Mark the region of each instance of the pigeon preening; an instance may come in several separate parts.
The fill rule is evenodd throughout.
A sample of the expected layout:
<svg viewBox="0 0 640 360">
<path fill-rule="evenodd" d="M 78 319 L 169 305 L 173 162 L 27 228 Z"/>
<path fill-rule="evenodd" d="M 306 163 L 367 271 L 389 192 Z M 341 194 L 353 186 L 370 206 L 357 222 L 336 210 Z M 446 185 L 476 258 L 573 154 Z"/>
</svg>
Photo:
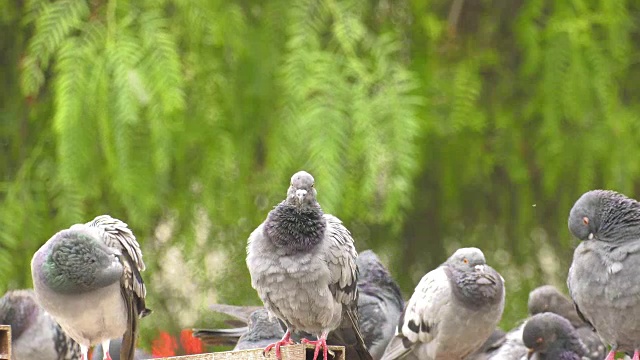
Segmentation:
<svg viewBox="0 0 640 360">
<path fill-rule="evenodd" d="M 122 343 L 122 339 L 115 339 L 110 342 L 110 352 L 112 360 L 120 360 L 120 352 Z M 94 349 L 92 355 L 92 360 L 99 360 L 103 359 L 104 355 L 102 344 L 98 344 Z M 148 354 L 140 349 L 136 349 L 134 355 L 134 360 L 140 360 L 153 359 L 152 355 Z"/>
<path fill-rule="evenodd" d="M 68 229 L 58 232 L 35 253 L 31 263 L 31 267 L 35 293 L 39 304 L 60 324 L 64 332 L 80 344 L 83 360 L 87 360 L 88 347 L 102 343 L 104 350 L 109 348 L 110 339 L 122 337 L 120 360 L 133 360 L 139 319 L 150 313 L 145 304 L 146 289 L 140 273 L 145 269 L 139 244 L 131 231 L 124 222 L 104 214 L 85 224 L 77 224 Z M 110 351 L 106 350 L 103 359 L 110 359 Z"/>
<path fill-rule="evenodd" d="M 396 334 L 387 347 L 382 360 L 393 360 L 405 357 L 423 360 L 450 360 L 463 359 L 481 346 L 491 334 L 501 318 L 503 312 L 505 294 L 503 278 L 492 268 L 486 264 L 484 254 L 477 248 L 463 248 L 458 250 L 443 264 L 425 275 L 417 286 L 400 319 Z"/>
<path fill-rule="evenodd" d="M 640 269 L 637 265 L 640 261 L 640 203 L 617 192 L 606 190 L 594 190 L 585 193 L 577 200 L 570 212 L 568 226 L 571 233 L 581 241 L 575 250 L 567 281 L 569 291 L 578 312 L 598 333 L 604 342 L 612 347 L 606 359 L 613 360 L 617 351 L 633 354 L 633 360 L 640 360 L 640 327 L 637 322 L 640 317 Z"/>
<path fill-rule="evenodd" d="M 529 348 L 529 358 L 535 357 L 539 360 L 580 360 L 587 353 L 574 328 L 567 319 L 554 313 L 547 312 L 535 315 L 530 318 L 525 325 L 523 331 L 523 341 L 526 347 Z"/>
<path fill-rule="evenodd" d="M 0 324 L 11 325 L 12 337 L 11 341 L 12 351 L 12 360 L 79 360 L 81 355 L 79 344 L 65 334 L 57 323 L 38 305 L 32 290 L 13 290 L 6 293 L 0 300 Z"/>
<path fill-rule="evenodd" d="M 324 359 L 328 360 L 327 337 L 331 331 L 339 328 L 347 353 L 362 359 L 370 360 L 371 356 L 366 348 L 359 329 L 357 315 L 357 277 L 356 252 L 351 234 L 337 217 L 324 213 L 317 201 L 313 177 L 305 171 L 300 171 L 292 176 L 286 199 L 269 212 L 267 219 L 252 232 L 248 241 L 246 262 L 251 276 L 252 284 L 267 309 L 286 324 L 287 330 L 281 340 L 265 348 L 265 353 L 275 347 L 276 358 L 281 358 L 280 347 L 292 343 L 290 334 L 294 331 L 303 331 L 317 336 L 317 341 L 302 340 L 302 342 L 315 345 L 314 360 L 322 349 Z"/>
<path fill-rule="evenodd" d="M 234 350 L 243 350 L 263 348 L 279 340 L 283 337 L 285 332 L 279 320 L 270 314 L 266 308 L 261 308 L 252 312 L 247 319 L 247 326 L 238 328 L 228 329 L 194 329 L 193 336 L 201 339 L 205 345 L 230 345 L 235 344 Z"/>
<path fill-rule="evenodd" d="M 537 288 L 530 292 L 528 306 L 530 315 L 532 316 L 539 313 L 550 312 L 557 314 L 569 320 L 581 340 L 587 349 L 586 357 L 592 360 L 602 360 L 606 354 L 606 348 L 591 326 L 580 318 L 572 301 L 560 292 L 552 285 L 545 285 Z"/>
</svg>

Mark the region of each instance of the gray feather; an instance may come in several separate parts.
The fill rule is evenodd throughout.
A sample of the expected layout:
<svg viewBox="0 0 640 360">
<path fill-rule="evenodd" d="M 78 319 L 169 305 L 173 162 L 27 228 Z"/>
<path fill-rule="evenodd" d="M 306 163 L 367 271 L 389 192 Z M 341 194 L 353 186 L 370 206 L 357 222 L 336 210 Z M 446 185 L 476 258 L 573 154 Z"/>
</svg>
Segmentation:
<svg viewBox="0 0 640 360">
<path fill-rule="evenodd" d="M 387 347 L 382 360 L 393 360 L 412 355 L 422 360 L 463 359 L 481 346 L 484 341 L 490 336 L 500 319 L 504 308 L 504 286 L 502 277 L 485 262 L 484 254 L 478 248 L 464 248 L 458 250 L 442 265 L 424 276 L 406 306 L 400 320 L 396 334 Z"/>
<path fill-rule="evenodd" d="M 12 329 L 12 360 L 30 360 L 34 359 L 45 360 L 80 360 L 80 347 L 76 342 L 65 334 L 57 323 L 36 302 L 35 295 L 32 290 L 14 290 L 6 293 L 0 300 L 0 324 L 10 325 Z"/>
<path fill-rule="evenodd" d="M 352 333 L 356 339 L 357 351 L 347 351 L 347 354 L 362 354 L 366 360 L 370 358 L 359 331 L 357 321 L 354 322 L 357 297 L 356 283 L 357 279 L 356 252 L 351 234 L 337 217 L 324 213 L 317 202 L 313 176 L 305 172 L 294 173 L 286 199 L 272 210 L 264 223 L 250 234 L 247 249 L 247 263 L 252 281 L 252 286 L 256 289 L 266 308 L 284 322 L 290 331 L 303 331 L 319 337 L 345 324 L 344 314 L 348 314 Z"/>
<path fill-rule="evenodd" d="M 133 359 L 138 319 L 146 315 L 150 312 L 145 305 L 146 290 L 140 273 L 144 268 L 140 248 L 134 236 L 125 223 L 103 214 L 87 224 L 76 224 L 69 229 L 58 232 L 35 253 L 32 262 L 32 273 L 35 291 L 39 304 L 53 316 L 67 334 L 82 346 L 89 347 L 114 338 L 124 337 L 121 358 L 125 360 Z"/>
<path fill-rule="evenodd" d="M 637 325 L 637 320 L 640 316 L 640 271 L 637 266 L 640 261 L 640 203 L 616 192 L 603 190 L 593 190 L 582 195 L 576 202 L 570 212 L 569 219 L 569 228 L 572 234 L 582 241 L 575 250 L 567 281 L 570 294 L 580 313 L 595 329 L 604 342 L 624 352 L 631 353 L 639 348 L 640 329 Z"/>
</svg>

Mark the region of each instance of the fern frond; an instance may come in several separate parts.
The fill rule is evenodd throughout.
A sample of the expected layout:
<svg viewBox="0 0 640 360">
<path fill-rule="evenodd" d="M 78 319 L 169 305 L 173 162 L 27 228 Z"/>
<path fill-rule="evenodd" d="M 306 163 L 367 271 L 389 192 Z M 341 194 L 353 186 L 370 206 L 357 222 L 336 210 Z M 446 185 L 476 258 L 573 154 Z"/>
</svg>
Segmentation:
<svg viewBox="0 0 640 360">
<path fill-rule="evenodd" d="M 29 66 L 23 67 L 24 75 L 28 80 L 23 81 L 23 93 L 26 95 L 33 95 L 39 90 L 43 83 L 44 77 L 36 72 L 47 68 L 51 57 L 66 37 L 75 29 L 80 27 L 84 19 L 88 17 L 89 13 L 89 8 L 86 0 L 61 0 L 54 2 L 48 3 L 38 13 L 35 23 L 35 30 L 34 35 L 30 40 L 27 54 L 27 58 L 33 58 L 28 61 Z"/>
</svg>

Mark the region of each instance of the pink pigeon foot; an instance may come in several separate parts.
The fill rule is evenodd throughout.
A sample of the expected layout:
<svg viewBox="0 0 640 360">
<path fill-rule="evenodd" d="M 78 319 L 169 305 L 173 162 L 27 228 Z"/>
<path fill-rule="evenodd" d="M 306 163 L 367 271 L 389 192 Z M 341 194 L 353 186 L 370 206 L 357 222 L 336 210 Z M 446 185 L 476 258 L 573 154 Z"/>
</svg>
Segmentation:
<svg viewBox="0 0 640 360">
<path fill-rule="evenodd" d="M 326 341 L 326 338 L 327 334 L 323 333 L 316 341 L 312 341 L 307 339 L 302 339 L 301 342 L 303 344 L 310 344 L 315 345 L 315 348 L 313 360 L 317 360 L 319 353 L 319 352 L 322 347 L 323 351 L 324 360 L 328 360 L 328 349 Z"/>
<path fill-rule="evenodd" d="M 280 351 L 281 346 L 290 345 L 294 344 L 294 343 L 290 338 L 291 334 L 289 330 L 287 330 L 287 331 L 281 340 L 272 344 L 269 345 L 264 349 L 263 354 L 267 354 L 271 349 L 275 347 L 276 353 L 276 358 L 279 360 L 282 358 L 281 353 L 281 349 Z"/>
</svg>

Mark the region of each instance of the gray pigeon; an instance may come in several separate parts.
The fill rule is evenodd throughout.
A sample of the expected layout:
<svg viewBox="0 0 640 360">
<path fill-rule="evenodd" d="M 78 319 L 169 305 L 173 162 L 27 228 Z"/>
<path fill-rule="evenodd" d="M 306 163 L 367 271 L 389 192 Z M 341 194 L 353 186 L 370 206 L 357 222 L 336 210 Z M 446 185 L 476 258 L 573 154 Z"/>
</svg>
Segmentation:
<svg viewBox="0 0 640 360">
<path fill-rule="evenodd" d="M 640 261 L 640 203 L 614 191 L 602 190 L 593 190 L 582 195 L 576 202 L 570 212 L 568 223 L 570 232 L 581 241 L 575 250 L 567 281 L 569 291 L 578 312 L 597 332 L 605 343 L 612 346 L 606 360 L 613 360 L 616 351 L 633 353 L 633 360 L 640 360 L 640 328 L 637 323 L 640 316 L 640 271 L 637 265 Z"/>
<path fill-rule="evenodd" d="M 523 328 L 526 323 L 526 321 L 505 334 L 504 340 L 500 343 L 498 347 L 489 350 L 486 359 L 491 360 L 519 360 L 526 359 L 527 353 L 527 349 L 524 344 L 522 338 Z"/>
<path fill-rule="evenodd" d="M 397 322 L 404 306 L 399 287 L 373 251 L 367 250 L 359 254 L 356 261 L 359 272 L 357 286 L 359 293 L 357 303 L 359 325 L 366 347 L 375 360 L 380 359 L 388 343 L 393 336 Z M 279 322 L 276 318 L 264 316 L 254 317 L 252 324 L 246 326 L 248 314 L 258 311 L 261 313 L 266 310 L 248 306 L 239 306 L 219 304 L 213 304 L 210 308 L 216 311 L 235 317 L 244 322 L 241 327 L 230 329 L 194 329 L 194 336 L 201 338 L 208 345 L 235 345 L 239 338 L 243 335 L 250 340 L 249 345 L 238 345 L 235 349 L 246 348 L 250 346 L 259 347 L 259 341 L 267 345 L 278 341 L 284 334 L 284 329 L 278 328 Z M 328 345 L 340 345 L 340 336 L 333 337 L 339 330 L 330 333 L 327 339 Z M 298 336 L 307 334 L 291 334 L 294 339 Z"/>
<path fill-rule="evenodd" d="M 10 325 L 12 333 L 12 360 L 76 360 L 80 359 L 80 347 L 75 341 L 67 336 L 49 314 L 48 314 L 37 304 L 33 290 L 13 290 L 6 293 L 0 300 L 0 324 Z"/>
<path fill-rule="evenodd" d="M 367 348 L 373 359 L 377 360 L 381 359 L 386 347 L 395 334 L 395 328 L 404 307 L 404 302 L 399 287 L 386 268 L 380 261 L 375 253 L 369 249 L 358 254 L 356 262 L 360 275 L 357 282 L 357 287 L 359 292 L 358 303 L 358 313 L 359 325 Z"/>
<path fill-rule="evenodd" d="M 489 360 L 494 352 L 495 352 L 505 343 L 506 339 L 506 334 L 502 329 L 496 328 L 489 337 L 481 346 L 481 347 L 465 358 L 465 360 Z"/>
<path fill-rule="evenodd" d="M 592 360 L 600 360 L 604 358 L 606 354 L 606 348 L 591 326 L 581 319 L 575 309 L 573 302 L 561 293 L 552 285 L 545 285 L 537 288 L 530 292 L 528 306 L 530 315 L 546 312 L 551 312 L 559 315 L 569 320 L 572 325 L 576 330 L 579 337 L 587 349 L 586 357 Z"/>
<path fill-rule="evenodd" d="M 503 278 L 492 268 L 487 265 L 482 251 L 477 248 L 463 248 L 458 250 L 443 264 L 425 275 L 417 286 L 400 319 L 396 335 L 389 344 L 381 360 L 393 360 L 405 357 L 423 360 L 450 360 L 463 359 L 481 346 L 491 334 L 502 316 L 505 294 Z"/>
<path fill-rule="evenodd" d="M 80 344 L 83 360 L 87 360 L 88 347 L 102 343 L 104 349 L 109 349 L 109 343 L 112 338 L 124 337 L 120 358 L 126 360 L 133 360 L 139 319 L 151 312 L 145 306 L 146 289 L 140 273 L 145 269 L 140 248 L 133 234 L 126 224 L 107 215 L 103 215 L 86 224 L 77 224 L 68 229 L 58 232 L 35 253 L 31 263 L 31 267 L 35 293 L 39 303 L 61 326 L 68 335 Z M 103 359 L 111 359 L 108 350 Z"/>
<path fill-rule="evenodd" d="M 110 347 L 109 351 L 111 355 L 112 360 L 121 360 L 119 355 L 121 350 L 122 340 L 120 339 L 115 339 L 110 342 Z M 94 349 L 92 355 L 92 360 L 101 360 L 104 356 L 102 344 L 98 344 Z M 135 349 L 134 356 L 134 360 L 140 360 L 153 359 L 152 355 L 148 354 L 143 351 L 139 349 Z"/>
<path fill-rule="evenodd" d="M 194 329 L 193 336 L 201 339 L 205 345 L 227 345 L 235 343 L 234 350 L 242 350 L 263 348 L 277 341 L 283 337 L 285 332 L 281 324 L 278 319 L 270 315 L 266 308 L 261 308 L 252 312 L 248 318 L 248 322 L 246 327 L 230 329 Z M 224 339 L 229 339 L 229 343 L 225 343 Z"/>
<path fill-rule="evenodd" d="M 315 344 L 314 360 L 322 348 L 324 360 L 328 360 L 326 339 L 330 332 L 339 328 L 347 353 L 364 360 L 371 360 L 359 329 L 357 315 L 357 277 L 356 252 L 351 234 L 337 217 L 324 213 L 317 201 L 313 177 L 305 171 L 300 171 L 292 176 L 286 199 L 274 208 L 263 223 L 251 233 L 248 243 L 246 260 L 252 281 L 252 286 L 256 289 L 266 308 L 286 324 L 287 331 L 281 340 L 265 348 L 265 353 L 275 348 L 277 358 L 281 359 L 280 346 L 290 344 L 292 331 L 302 331 L 315 335 L 318 341 L 302 339 L 302 343 Z"/>
<path fill-rule="evenodd" d="M 546 312 L 532 316 L 527 322 L 523 330 L 523 343 L 530 349 L 529 354 L 529 359 L 535 354 L 537 360 L 581 360 L 586 351 L 574 328 L 568 320 L 563 317 L 551 312 Z"/>
</svg>

